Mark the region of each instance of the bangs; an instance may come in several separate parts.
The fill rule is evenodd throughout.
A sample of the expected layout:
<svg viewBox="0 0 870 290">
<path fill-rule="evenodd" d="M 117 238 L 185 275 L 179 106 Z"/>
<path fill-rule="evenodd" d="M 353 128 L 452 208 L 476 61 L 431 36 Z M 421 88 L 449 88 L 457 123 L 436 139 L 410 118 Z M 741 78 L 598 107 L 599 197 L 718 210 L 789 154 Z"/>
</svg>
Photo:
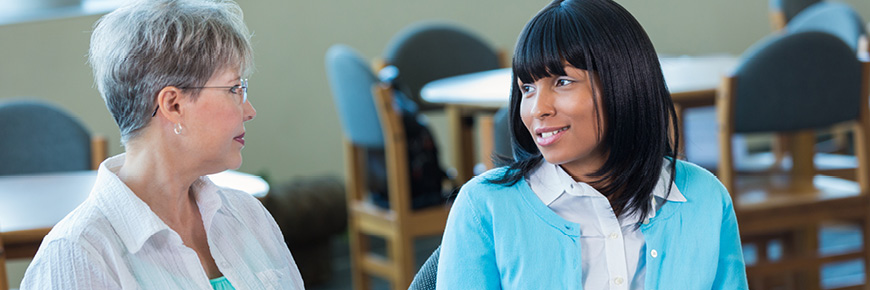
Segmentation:
<svg viewBox="0 0 870 290">
<path fill-rule="evenodd" d="M 566 75 L 564 68 L 566 64 L 585 70 L 594 70 L 595 65 L 592 60 L 590 52 L 585 48 L 589 47 L 581 35 L 582 29 L 577 23 L 577 18 L 570 10 L 563 7 L 547 7 L 544 12 L 532 19 L 523 31 L 518 41 L 513 63 L 514 74 L 524 83 L 529 83 L 545 77 Z"/>
</svg>

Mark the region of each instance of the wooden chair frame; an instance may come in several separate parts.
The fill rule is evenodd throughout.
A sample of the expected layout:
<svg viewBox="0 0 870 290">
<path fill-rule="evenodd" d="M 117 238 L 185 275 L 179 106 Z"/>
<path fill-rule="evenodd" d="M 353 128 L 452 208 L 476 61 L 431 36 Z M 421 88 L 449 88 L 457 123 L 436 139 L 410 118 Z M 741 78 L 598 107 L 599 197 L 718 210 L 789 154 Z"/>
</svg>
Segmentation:
<svg viewBox="0 0 870 290">
<path fill-rule="evenodd" d="M 5 250 L 3 246 L 3 241 L 1 236 L 0 239 L 0 290 L 9 290 L 9 283 L 7 275 L 6 264 L 6 255 Z"/>
<path fill-rule="evenodd" d="M 107 148 L 107 140 L 104 136 L 96 135 L 91 138 L 91 170 L 97 170 L 102 161 L 104 161 L 108 157 Z"/>
<path fill-rule="evenodd" d="M 382 209 L 365 200 L 367 192 L 364 148 L 345 140 L 347 191 L 351 252 L 354 289 L 369 289 L 370 280 L 368 275 L 376 275 L 390 281 L 392 289 L 407 289 L 415 275 L 414 238 L 421 236 L 443 234 L 449 210 L 448 206 L 438 206 L 411 211 L 411 199 L 410 180 L 405 133 L 400 114 L 395 109 L 392 96 L 392 88 L 384 85 L 379 85 L 373 88 L 375 102 L 381 123 L 385 140 L 385 151 L 390 209 Z M 384 237 L 387 242 L 388 259 L 369 253 L 369 235 Z"/>
<path fill-rule="evenodd" d="M 846 259 L 863 258 L 865 265 L 865 277 L 870 277 L 870 223 L 870 157 L 870 106 L 867 99 L 870 94 L 870 62 L 861 61 L 862 75 L 860 110 L 858 118 L 852 122 L 858 167 L 855 175 L 860 191 L 859 195 L 836 199 L 826 199 L 813 202 L 771 205 L 762 209 L 758 207 L 742 208 L 739 201 L 739 184 L 736 176 L 730 141 L 734 133 L 734 93 L 739 80 L 733 77 L 726 77 L 723 82 L 717 100 L 717 106 L 720 128 L 719 135 L 720 153 L 719 178 L 733 197 L 742 236 L 744 242 L 768 242 L 772 235 L 786 236 L 786 247 L 793 253 L 776 262 L 766 261 L 764 246 L 759 246 L 759 261 L 757 265 L 746 267 L 749 278 L 758 277 L 754 289 L 762 289 L 763 277 L 786 272 L 800 272 L 798 285 L 808 286 L 811 290 L 820 287 L 818 274 L 820 266 L 825 263 Z M 839 220 L 856 221 L 862 226 L 863 236 L 863 248 L 861 253 L 846 254 L 824 257 L 818 256 L 818 238 L 817 233 L 820 222 L 826 220 Z M 792 146 L 790 151 L 795 165 L 790 173 L 792 189 L 816 190 L 812 180 L 817 173 L 813 166 L 814 136 L 812 131 L 801 131 L 787 134 L 791 140 L 806 140 L 802 142 L 790 142 Z"/>
</svg>

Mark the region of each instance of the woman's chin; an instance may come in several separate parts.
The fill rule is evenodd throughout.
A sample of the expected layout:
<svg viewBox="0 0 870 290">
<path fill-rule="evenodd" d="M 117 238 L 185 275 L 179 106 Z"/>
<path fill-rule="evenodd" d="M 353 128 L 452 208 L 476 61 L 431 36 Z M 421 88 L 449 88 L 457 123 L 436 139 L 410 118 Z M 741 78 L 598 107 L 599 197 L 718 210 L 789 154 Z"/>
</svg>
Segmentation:
<svg viewBox="0 0 870 290">
<path fill-rule="evenodd" d="M 235 170 L 237 170 L 242 164 L 242 158 L 240 154 L 237 159 L 229 164 L 228 169 Z"/>
</svg>

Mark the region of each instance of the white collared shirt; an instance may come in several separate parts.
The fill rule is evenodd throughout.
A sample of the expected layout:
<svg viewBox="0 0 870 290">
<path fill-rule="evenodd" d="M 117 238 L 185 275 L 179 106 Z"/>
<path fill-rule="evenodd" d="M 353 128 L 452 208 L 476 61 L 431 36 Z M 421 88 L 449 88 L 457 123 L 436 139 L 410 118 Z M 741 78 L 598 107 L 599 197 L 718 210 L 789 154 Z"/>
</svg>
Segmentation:
<svg viewBox="0 0 870 290">
<path fill-rule="evenodd" d="M 616 216 L 607 198 L 587 183 L 574 181 L 560 166 L 544 161 L 529 175 L 528 182 L 533 192 L 553 211 L 566 220 L 579 224 L 580 233 L 582 273 L 584 289 L 644 289 L 645 267 L 645 240 L 643 234 L 636 226 L 639 220 L 639 213 Z M 655 216 L 656 212 L 666 201 L 685 202 L 685 198 L 672 182 L 669 193 L 667 185 L 670 180 L 669 166 L 671 161 L 665 160 L 659 180 L 654 189 L 650 206 L 651 210 L 645 221 Z"/>
<path fill-rule="evenodd" d="M 20 289 L 211 289 L 211 285 L 195 251 L 184 245 L 179 235 L 168 226 L 118 178 L 117 172 L 126 157 L 122 154 L 106 160 L 100 166 L 94 188 L 87 199 L 53 228 L 43 241 L 33 261 L 27 270 Z M 236 289 L 304 289 L 301 276 L 276 223 L 260 202 L 244 192 L 215 186 L 207 177 L 202 177 L 192 185 L 196 202 L 199 208 L 212 256 L 220 271 Z"/>
</svg>

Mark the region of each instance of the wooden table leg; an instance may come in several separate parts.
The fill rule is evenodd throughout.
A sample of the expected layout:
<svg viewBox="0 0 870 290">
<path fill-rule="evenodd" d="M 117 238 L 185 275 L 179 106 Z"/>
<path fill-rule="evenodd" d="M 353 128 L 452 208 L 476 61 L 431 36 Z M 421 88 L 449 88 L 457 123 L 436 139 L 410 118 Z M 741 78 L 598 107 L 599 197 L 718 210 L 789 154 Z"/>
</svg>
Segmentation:
<svg viewBox="0 0 870 290">
<path fill-rule="evenodd" d="M 794 188 L 800 190 L 814 190 L 813 177 L 815 174 L 814 160 L 815 146 L 815 135 L 813 130 L 807 130 L 789 134 L 788 142 L 789 152 L 792 158 L 792 167 L 791 174 Z"/>
<path fill-rule="evenodd" d="M 478 123 L 480 142 L 480 162 L 482 162 L 487 169 L 492 169 L 494 166 L 492 156 L 494 149 L 494 117 L 490 114 L 485 114 L 478 117 Z"/>
<path fill-rule="evenodd" d="M 473 150 L 474 146 L 474 141 L 472 137 L 472 132 L 474 123 L 472 116 L 466 116 L 460 106 L 448 105 L 445 108 L 448 125 L 451 137 L 450 144 L 451 153 L 453 154 L 453 165 L 455 166 L 457 174 L 456 179 L 457 182 L 463 183 L 473 178 L 474 154 Z"/>
</svg>

